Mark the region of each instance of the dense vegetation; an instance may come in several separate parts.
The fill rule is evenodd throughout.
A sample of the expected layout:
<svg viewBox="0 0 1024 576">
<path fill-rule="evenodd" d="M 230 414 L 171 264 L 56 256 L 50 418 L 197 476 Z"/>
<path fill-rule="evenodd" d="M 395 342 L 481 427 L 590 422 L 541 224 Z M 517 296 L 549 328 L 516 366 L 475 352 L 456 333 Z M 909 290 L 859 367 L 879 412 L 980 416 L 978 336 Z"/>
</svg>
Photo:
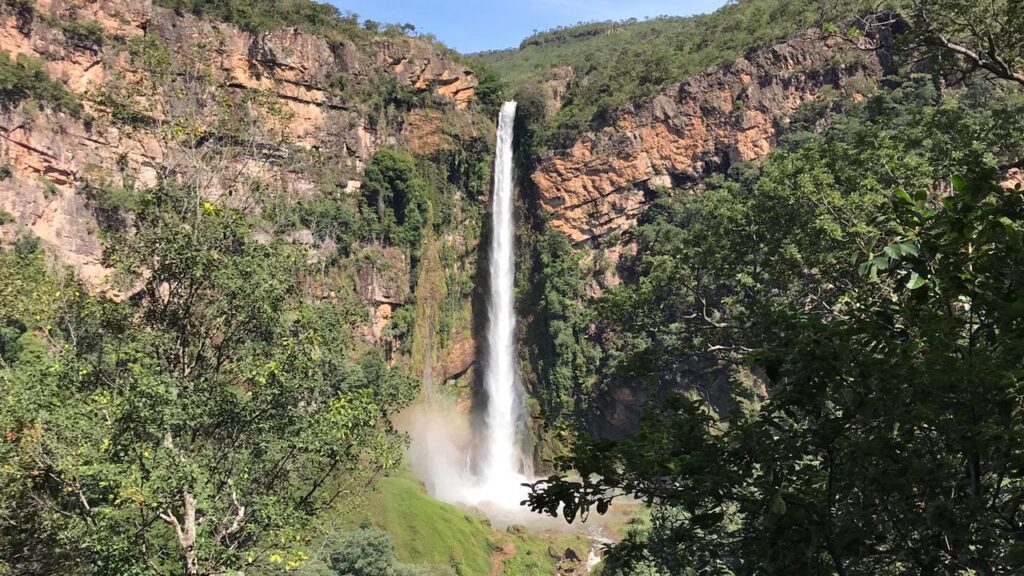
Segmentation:
<svg viewBox="0 0 1024 576">
<path fill-rule="evenodd" d="M 230 0 L 226 1 L 212 0 L 158 0 L 156 4 L 184 13 L 190 13 L 200 17 L 232 23 L 247 31 L 258 32 L 288 26 L 296 26 L 316 33 L 325 34 L 338 39 L 348 36 L 359 36 L 363 34 L 358 15 L 351 13 L 342 14 L 335 6 L 311 0 Z"/>
<path fill-rule="evenodd" d="M 183 563 L 185 574 L 213 573 L 224 567 L 274 561 L 279 541 L 320 511 L 351 499 L 351 490 L 401 461 L 400 442 L 387 417 L 415 396 L 416 381 L 386 366 L 378 353 L 353 356 L 354 328 L 363 318 L 359 309 L 304 303 L 299 286 L 305 259 L 294 248 L 278 243 L 261 245 L 246 241 L 252 229 L 245 215 L 168 183 L 150 191 L 133 220 L 135 235 L 118 237 L 108 245 L 107 260 L 141 288 L 130 302 L 88 298 L 74 282 L 47 275 L 40 252 L 3 254 L 3 359 L 0 382 L 5 400 L 0 416 L 7 437 L 2 446 L 4 519 L 0 540 L 11 571 L 45 573 L 166 571 Z"/>
<path fill-rule="evenodd" d="M 522 99 L 555 68 L 571 67 L 574 73 L 562 108 L 543 127 L 534 145 L 537 151 L 564 148 L 594 122 L 599 122 L 620 107 L 654 95 L 667 84 L 680 81 L 716 65 L 731 63 L 747 51 L 785 38 L 809 26 L 839 22 L 862 10 L 873 8 L 876 3 L 847 0 L 826 4 L 812 0 L 746 0 L 731 3 L 712 14 L 686 18 L 666 17 L 643 21 L 593 23 L 541 33 L 525 40 L 518 50 L 483 53 L 477 56 L 520 92 L 517 96 Z"/>
<path fill-rule="evenodd" d="M 536 215 L 521 219 L 519 297 L 525 309 L 524 366 L 537 414 L 550 426 L 539 454 L 559 453 L 556 475 L 536 484 L 532 507 L 574 521 L 626 494 L 651 505 L 651 518 L 608 552 L 605 575 L 1003 575 L 1024 571 L 1024 423 L 1022 419 L 1024 192 L 999 183 L 1024 162 L 1024 9 L 1019 2 L 738 0 L 709 16 L 588 24 L 536 34 L 515 51 L 480 54 L 478 97 L 467 114 L 492 115 L 511 92 L 522 104 L 517 135 L 534 154 L 563 146 L 591 125 L 675 82 L 815 24 L 844 37 L 898 22 L 911 28 L 897 45 L 903 72 L 857 103 L 826 97 L 801 109 L 781 128 L 777 150 L 761 163 L 737 164 L 690 190 L 661 190 L 631 232 L 579 250 Z M 577 535 L 537 538 L 517 528 L 501 534 L 476 515 L 430 499 L 401 463 L 404 440 L 391 419 L 418 394 L 420 374 L 433 377 L 453 336 L 467 337 L 491 158 L 477 123 L 462 131 L 453 107 L 384 73 L 324 80 L 331 102 L 389 143 L 360 164 L 337 150 L 299 149 L 283 138 L 290 111 L 259 91 L 226 89 L 210 79 L 204 57 L 173 54 L 160 38 L 106 39 L 97 23 L 48 18 L 68 48 L 121 56 L 146 73 L 130 80 L 115 74 L 84 96 L 118 131 L 150 130 L 174 165 L 159 166 L 153 186 L 89 169 L 77 191 L 98 217 L 106 265 L 117 272 L 117 293 L 92 294 L 46 256 L 40 241 L 0 211 L 0 226 L 17 236 L 0 258 L 0 574 L 280 574 L 386 576 L 489 574 L 501 549 L 505 575 L 550 574 L 562 549 L 586 547 Z M 289 25 L 322 35 L 334 45 L 414 31 L 410 25 L 384 27 L 311 0 L 157 0 L 162 6 L 258 32 Z M 33 59 L 0 54 L 0 106 L 6 111 L 33 101 L 77 113 L 81 105 Z M 632 438 L 616 442 L 591 437 L 610 393 L 624 382 L 656 399 Z M 291 195 L 244 171 L 212 186 L 207 171 L 242 160 L 283 166 L 314 184 L 316 195 Z M 379 342 L 367 342 L 368 304 L 355 285 L 365 273 L 399 287 Z M 443 147 L 420 156 L 401 148 L 401 128 L 414 110 L 440 122 Z M 538 86 L 564 65 L 574 68 L 565 102 L 552 118 Z M 594 286 L 606 266 L 602 250 L 629 244 L 617 271 L 622 284 Z M 139 95 L 172 95 L 175 104 L 157 114 Z M 884 5 L 905 8 L 876 21 L 853 18 Z M 43 178 L 43 198 L 69 193 Z M 4 1 L 31 16 L 31 1 Z M 519 155 L 524 178 L 535 157 Z M 0 180 L 18 176 L 5 164 Z"/>
<path fill-rule="evenodd" d="M 653 505 L 652 523 L 612 550 L 605 574 L 1012 574 L 1021 571 L 1022 431 L 1020 290 L 1024 260 L 1024 198 L 1020 189 L 999 185 L 1024 156 L 1020 119 L 1024 102 L 1014 73 L 984 62 L 1004 49 L 1004 61 L 1020 62 L 1019 43 L 980 45 L 978 59 L 952 57 L 973 38 L 930 29 L 919 36 L 929 57 L 959 66 L 969 79 L 992 74 L 1004 82 L 949 86 L 932 75 L 907 75 L 861 103 L 844 105 L 820 131 L 820 111 L 798 112 L 776 151 L 759 165 L 739 165 L 707 182 L 700 195 L 666 194 L 647 211 L 633 235 L 638 253 L 625 262 L 623 282 L 593 303 L 605 377 L 671 391 L 650 408 L 634 438 L 616 443 L 582 436 L 557 467 L 580 476 L 554 476 L 536 485 L 533 508 L 574 519 L 595 509 L 603 514 L 612 499 L 627 493 Z M 731 378 L 727 401 L 692 386 L 690 367 L 694 361 L 712 361 Z M 967 14 L 974 4 L 946 3 L 947 14 Z"/>
<path fill-rule="evenodd" d="M 50 19 L 43 22 L 85 51 L 99 48 L 126 58 L 141 74 L 129 81 L 116 72 L 83 96 L 99 110 L 97 122 L 132 134 L 147 130 L 159 151 L 170 151 L 154 186 L 144 186 L 129 171 L 119 174 L 92 164 L 80 176 L 77 192 L 98 218 L 106 266 L 117 270 L 116 293 L 92 295 L 43 251 L 41 242 L 4 212 L 0 224 L 19 238 L 0 252 L 0 574 L 219 574 L 231 569 L 248 573 L 409 574 L 395 556 L 420 564 L 434 558 L 402 556 L 378 531 L 357 529 L 353 510 L 364 507 L 376 481 L 401 465 L 405 437 L 394 429 L 390 418 L 418 394 L 423 369 L 408 357 L 418 341 L 432 355 L 468 317 L 465 303 L 472 288 L 472 254 L 460 254 L 453 243 L 477 241 L 490 160 L 485 139 L 445 132 L 447 146 L 425 157 L 385 146 L 359 174 L 339 151 L 301 150 L 282 138 L 290 111 L 259 91 L 220 86 L 189 50 L 172 51 L 157 35 L 106 42 L 91 25 Z M 334 81 L 335 97 L 351 103 L 382 134 L 396 134 L 409 110 L 432 109 L 440 122 L 452 122 L 453 108 L 382 74 L 359 86 Z M 27 115 L 45 113 L 29 103 L 76 104 L 61 84 L 48 78 L 41 61 L 4 56 L 0 64 L 2 105 Z M 407 291 L 394 323 L 406 322 L 377 345 L 366 342 L 367 304 L 354 287 L 357 272 L 369 263 Z M 252 3 L 253 12 L 236 11 L 243 3 L 208 3 L 221 12 L 204 15 L 228 20 L 248 18 L 246 28 L 283 25 L 336 26 L 326 7 L 327 21 L 288 12 L 285 3 Z M 286 193 L 273 181 L 235 172 L 211 172 L 234 162 L 272 161 L 312 180 L 320 193 L 305 200 Z M 171 103 L 158 116 L 143 95 L 166 96 Z M 41 179 L 47 200 L 71 192 Z M 420 258 L 438 260 L 434 276 L 421 275 Z M 481 543 L 484 564 L 489 564 L 490 528 Z M 441 561 L 437 574 L 453 574 L 453 565 Z M 349 189 L 349 182 L 361 177 L 362 189 Z M 472 123 L 472 110 L 458 119 Z M 417 504 L 430 499 L 419 490 Z"/>
<path fill-rule="evenodd" d="M 511 87 L 519 100 L 530 100 L 555 69 L 571 67 L 572 73 L 563 105 L 552 118 L 543 118 L 531 147 L 534 154 L 567 147 L 585 130 L 606 120 L 620 108 L 652 96 L 668 84 L 681 81 L 711 67 L 731 63 L 751 49 L 762 48 L 811 26 L 846 35 L 845 25 L 860 34 L 869 23 L 860 18 L 891 7 L 915 24 L 914 32 L 906 38 L 908 44 L 941 45 L 951 50 L 931 65 L 962 69 L 962 64 L 1022 80 L 1018 55 L 1020 48 L 1020 8 L 1015 2 L 971 5 L 957 0 L 926 2 L 914 0 L 890 0 L 882 2 L 851 0 L 823 2 L 811 0 L 736 0 L 712 14 L 684 18 L 667 16 L 643 21 L 595 22 L 538 33 L 523 41 L 518 49 L 488 52 L 475 55 L 480 62 L 494 69 Z"/>
<path fill-rule="evenodd" d="M 62 84 L 51 79 L 44 69 L 42 61 L 22 54 L 12 57 L 9 53 L 0 51 L 0 109 L 7 110 L 27 99 L 51 105 L 59 109 L 75 114 L 81 113 L 81 104 Z"/>
</svg>

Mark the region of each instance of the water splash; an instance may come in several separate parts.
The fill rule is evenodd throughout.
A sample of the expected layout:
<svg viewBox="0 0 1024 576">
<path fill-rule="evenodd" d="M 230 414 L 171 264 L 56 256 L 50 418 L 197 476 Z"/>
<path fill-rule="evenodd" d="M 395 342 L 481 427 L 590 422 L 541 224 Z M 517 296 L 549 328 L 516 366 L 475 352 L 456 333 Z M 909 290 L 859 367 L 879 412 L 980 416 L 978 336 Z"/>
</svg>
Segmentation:
<svg viewBox="0 0 1024 576">
<path fill-rule="evenodd" d="M 406 427 L 412 436 L 411 461 L 432 496 L 450 503 L 478 507 L 500 522 L 529 512 L 519 505 L 528 492 L 522 484 L 529 481 L 530 467 L 519 447 L 524 412 L 523 397 L 516 375 L 514 288 L 515 263 L 514 258 L 515 232 L 514 226 L 513 137 L 516 102 L 505 102 L 499 116 L 494 174 L 491 247 L 489 256 L 490 288 L 488 303 L 487 359 L 484 369 L 484 384 L 487 400 L 482 438 L 468 439 L 463 416 L 452 405 L 445 406 L 437 402 L 424 403 L 412 414 Z"/>
<path fill-rule="evenodd" d="M 484 383 L 488 399 L 486 415 L 486 449 L 479 472 L 478 497 L 494 502 L 502 502 L 514 497 L 517 506 L 522 495 L 519 485 L 527 480 L 523 474 L 524 464 L 517 439 L 522 415 L 522 399 L 517 386 L 516 373 L 514 290 L 515 264 L 514 260 L 513 145 L 513 127 L 516 111 L 516 102 L 506 102 L 502 107 L 499 119 L 494 175 L 491 249 L 489 262 L 490 282 L 488 345 L 489 356 L 485 369 Z"/>
</svg>

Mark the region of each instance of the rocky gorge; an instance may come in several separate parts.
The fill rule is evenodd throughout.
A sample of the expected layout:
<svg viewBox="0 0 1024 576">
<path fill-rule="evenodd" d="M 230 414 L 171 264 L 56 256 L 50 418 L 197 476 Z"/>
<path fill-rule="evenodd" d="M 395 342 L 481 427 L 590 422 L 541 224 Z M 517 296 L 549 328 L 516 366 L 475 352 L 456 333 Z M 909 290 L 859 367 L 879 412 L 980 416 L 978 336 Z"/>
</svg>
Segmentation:
<svg viewBox="0 0 1024 576">
<path fill-rule="evenodd" d="M 331 42 L 316 34 L 291 27 L 255 33 L 160 7 L 149 0 L 113 1 L 45 0 L 28 10 L 3 5 L 0 50 L 44 60 L 46 72 L 85 104 L 83 115 L 25 104 L 4 111 L 0 146 L 11 175 L 0 184 L 0 207 L 14 218 L 0 229 L 11 240 L 20 229 L 30 231 L 97 292 L 119 293 L 102 263 L 101 224 L 104 213 L 95 191 L 113 185 L 151 186 L 171 170 L 180 177 L 202 176 L 210 197 L 231 197 L 238 187 L 257 180 L 269 184 L 290 202 L 324 195 L 323 166 L 330 163 L 333 194 L 358 195 L 364 166 L 382 146 L 398 146 L 424 158 L 492 138 L 492 119 L 479 117 L 474 102 L 477 79 L 472 69 L 427 40 L 398 36 L 372 36 Z M 655 190 L 698 186 L 705 175 L 766 156 L 787 118 L 804 104 L 824 98 L 859 98 L 885 75 L 884 38 L 872 36 L 854 42 L 814 29 L 770 47 L 752 51 L 736 62 L 663 89 L 655 98 L 622 109 L 566 149 L 553 151 L 535 161 L 530 174 L 520 174 L 524 193 L 536 196 L 545 224 L 568 238 L 591 261 L 591 247 L 602 238 L 628 232 Z M 409 259 L 395 249 L 370 247 L 351 273 L 356 295 L 367 303 L 369 319 L 363 332 L 368 342 L 382 342 L 395 313 L 419 291 L 418 322 L 435 323 L 445 292 L 442 269 L 428 257 L 413 278 Z M 466 311 L 438 351 L 431 345 L 416 345 L 414 365 L 446 380 L 466 375 L 476 356 L 470 317 Z M 210 154 L 201 147 L 202 133 L 182 138 L 182 132 L 215 123 L 219 104 L 242 105 L 244 136 L 229 153 Z M 360 95 L 382 79 L 437 103 L 398 111 L 361 102 Z M 465 237 L 465 221 L 426 247 L 432 253 L 443 243 L 458 252 L 462 274 L 474 273 L 478 236 Z M 592 279 L 591 295 L 617 282 L 616 261 L 633 250 L 628 236 L 600 253 L 612 262 Z M 645 400 L 622 388 L 606 411 L 614 427 L 627 426 Z M 546 116 L 556 113 L 575 70 L 556 69 L 547 84 Z M 287 236 L 323 257 L 335 248 L 300 228 Z M 88 22 L 97 27 L 97 38 L 82 39 L 61 22 Z M 430 329 L 412 328 L 424 342 Z M 336 296 L 337 288 L 323 288 L 322 296 Z M 472 307 L 466 295 L 459 308 Z"/>
</svg>

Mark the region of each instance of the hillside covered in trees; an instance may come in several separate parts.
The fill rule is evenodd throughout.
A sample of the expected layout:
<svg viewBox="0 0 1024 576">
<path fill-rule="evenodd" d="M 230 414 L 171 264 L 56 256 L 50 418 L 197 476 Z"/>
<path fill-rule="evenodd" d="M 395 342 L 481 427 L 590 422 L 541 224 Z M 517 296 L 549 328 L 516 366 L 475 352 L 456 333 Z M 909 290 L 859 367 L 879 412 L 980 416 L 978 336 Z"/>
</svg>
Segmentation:
<svg viewBox="0 0 1024 576">
<path fill-rule="evenodd" d="M 711 15 L 592 23 L 536 33 L 511 50 L 460 56 L 409 24 L 380 24 L 311 0 L 2 0 L 0 21 L 0 575 L 542 575 L 675 576 L 679 575 L 998 576 L 1024 572 L 1024 5 L 1016 0 L 731 1 Z M 522 450 L 536 472 L 518 523 L 431 499 L 409 452 L 419 430 L 409 419 L 428 400 L 480 426 L 490 199 L 496 110 L 515 98 L 518 377 L 526 393 Z"/>
</svg>

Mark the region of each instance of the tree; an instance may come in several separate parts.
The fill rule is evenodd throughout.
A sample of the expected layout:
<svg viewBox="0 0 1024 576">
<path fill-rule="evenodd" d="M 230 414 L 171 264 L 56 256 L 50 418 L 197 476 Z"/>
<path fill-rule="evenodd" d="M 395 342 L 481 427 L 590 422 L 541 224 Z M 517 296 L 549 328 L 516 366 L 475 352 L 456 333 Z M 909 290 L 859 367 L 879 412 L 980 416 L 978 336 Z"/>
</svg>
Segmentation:
<svg viewBox="0 0 1024 576">
<path fill-rule="evenodd" d="M 537 239 L 535 268 L 531 274 L 536 291 L 535 316 L 531 329 L 538 331 L 538 336 L 529 338 L 539 381 L 533 392 L 534 397 L 538 399 L 545 421 L 550 424 L 572 424 L 583 425 L 592 408 L 594 375 L 598 351 L 594 343 L 588 340 L 586 333 L 590 319 L 585 303 L 586 280 L 579 253 L 574 252 L 568 239 L 560 232 L 549 230 Z"/>
<path fill-rule="evenodd" d="M 1024 85 L 1024 5 L 1018 0 L 992 0 L 981 2 L 969 0 L 914 0 L 912 4 L 917 34 L 924 44 L 941 50 L 966 64 L 970 71 L 981 69 L 1001 79 Z"/>
<path fill-rule="evenodd" d="M 1020 521 L 1024 488 L 1018 472 L 1024 464 L 1019 367 L 1023 341 L 1016 293 L 1024 277 L 1024 198 L 1019 190 L 1004 190 L 989 180 L 957 181 L 955 195 L 944 200 L 896 192 L 887 230 L 876 243 L 877 255 L 862 264 L 860 285 L 848 294 L 840 316 L 794 310 L 779 344 L 758 351 L 781 367 L 771 395 L 760 409 L 717 422 L 700 401 L 678 397 L 652 411 L 635 439 L 618 444 L 584 441 L 569 461 L 583 479 L 555 477 L 537 484 L 532 507 L 572 519 L 595 506 L 602 513 L 616 494 L 628 493 L 657 506 L 651 535 L 623 546 L 612 561 L 627 571 L 645 560 L 667 573 L 747 574 L 764 573 L 837 574 L 1009 574 L 1021 568 Z"/>
<path fill-rule="evenodd" d="M 1002 120 L 1000 97 L 934 105 L 930 87 L 924 84 L 880 95 L 838 117 L 824 135 L 786 134 L 779 149 L 757 171 L 737 170 L 732 178 L 714 181 L 701 196 L 660 200 L 637 228 L 638 255 L 622 284 L 597 302 L 598 326 L 607 333 L 610 374 L 685 390 L 679 365 L 688 354 L 713 354 L 721 363 L 757 369 L 769 393 L 752 403 L 739 385 L 727 409 L 695 394 L 676 394 L 651 409 L 634 438 L 616 443 L 583 437 L 555 467 L 563 472 L 535 485 L 532 508 L 572 519 L 606 511 L 612 499 L 628 493 L 652 505 L 652 522 L 610 552 L 607 570 L 613 574 L 1010 574 L 1020 570 L 1021 453 L 1021 330 L 1018 294 L 1024 272 L 1024 195 L 999 187 L 999 166 L 1022 156 L 1020 146 L 995 135 Z"/>
<path fill-rule="evenodd" d="M 411 251 L 419 247 L 422 236 L 422 230 L 427 222 L 429 206 L 427 201 L 428 193 L 427 183 L 418 173 L 415 160 L 409 153 L 390 148 L 384 148 L 377 152 L 365 170 L 364 183 L 364 198 L 372 211 L 366 215 L 373 217 L 380 234 L 380 239 L 403 247 Z"/>
<path fill-rule="evenodd" d="M 330 556 L 330 566 L 338 576 L 395 576 L 395 555 L 394 546 L 389 536 L 380 530 L 365 527 L 345 534 L 337 540 L 336 549 Z"/>
<path fill-rule="evenodd" d="M 98 574 L 158 573 L 213 574 L 258 563 L 290 562 L 288 542 L 301 543 L 302 526 L 320 511 L 347 503 L 360 488 L 400 462 L 402 438 L 391 427 L 388 416 L 414 398 L 416 383 L 372 354 L 362 359 L 350 352 L 362 311 L 304 302 L 299 286 L 307 257 L 291 245 L 252 242 L 249 220 L 243 213 L 206 200 L 191 190 L 167 182 L 148 192 L 133 221 L 134 234 L 112 237 L 105 258 L 122 272 L 135 294 L 124 303 L 86 296 L 72 284 L 46 300 L 53 305 L 33 316 L 6 306 L 3 313 L 22 325 L 16 357 L 0 369 L 0 386 L 6 401 L 0 409 L 4 457 L 0 549 L 16 571 Z M 25 276 L 3 274 L 3 283 Z"/>
</svg>

